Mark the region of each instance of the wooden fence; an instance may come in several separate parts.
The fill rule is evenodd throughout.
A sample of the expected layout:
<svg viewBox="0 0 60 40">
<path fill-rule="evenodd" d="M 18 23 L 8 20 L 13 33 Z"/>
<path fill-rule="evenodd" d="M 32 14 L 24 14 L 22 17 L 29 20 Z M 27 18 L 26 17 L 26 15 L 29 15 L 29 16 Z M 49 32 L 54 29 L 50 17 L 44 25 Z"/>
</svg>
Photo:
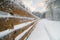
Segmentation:
<svg viewBox="0 0 60 40">
<path fill-rule="evenodd" d="M 14 3 L 11 3 L 9 0 L 4 0 L 2 2 L 0 2 L 0 11 L 2 11 L 2 12 L 6 12 L 12 15 L 12 16 L 14 16 L 14 15 L 19 15 L 15 17 L 0 17 L 0 40 L 16 40 L 16 38 L 20 35 L 24 33 L 24 35 L 21 36 L 19 39 L 19 40 L 26 40 L 29 36 L 31 33 L 33 31 L 38 20 L 37 20 L 37 17 L 34 16 L 34 15 L 31 14 L 30 12 L 28 12 L 28 10 L 25 10 L 25 8 L 20 8 L 20 7 L 19 8 L 16 7 L 17 5 L 14 4 Z M 22 24 L 27 22 L 31 22 L 31 23 L 21 28 L 14 30 L 14 27 L 16 25 Z M 9 29 L 9 33 L 6 32 Z M 32 20 L 29 19 L 29 18 L 32 18 Z M 21 18 L 23 16 L 23 18 Z M 27 17 L 25 18 L 25 17 Z M 1 1 L 1 0 L 0 0 Z M 11 3 L 11 4 L 10 3 Z M 19 16 L 19 17 L 18 16 Z M 34 18 L 34 19 L 33 19 Z M 16 26 L 17 27 L 17 26 Z M 13 31 L 12 30 L 13 30 Z M 25 31 L 26 31 L 26 32 Z M 25 32 L 25 33 L 24 32 Z M 5 33 L 5 34 L 4 34 Z M 3 35 L 3 36 L 2 36 Z"/>
<path fill-rule="evenodd" d="M 36 20 L 33 22 L 25 26 L 25 27 L 22 27 L 23 28 L 18 29 L 11 32 L 8 34 L 0 38 L 0 40 L 15 40 L 15 38 L 21 34 L 26 30 L 29 29 L 28 31 L 21 37 L 20 40 L 25 40 L 26 39 L 26 36 L 28 38 L 28 36 L 30 35 L 31 32 L 33 31 L 34 28 L 35 28 L 36 22 L 38 21 Z M 4 33 L 1 31 L 2 33 Z M 30 22 L 31 22 L 31 21 Z M 17 26 L 16 26 L 17 27 Z M 32 27 L 31 26 L 32 26 Z M 4 27 L 5 28 L 5 27 Z M 31 28 L 30 27 L 31 27 Z M 30 28 L 30 29 L 29 29 Z"/>
</svg>

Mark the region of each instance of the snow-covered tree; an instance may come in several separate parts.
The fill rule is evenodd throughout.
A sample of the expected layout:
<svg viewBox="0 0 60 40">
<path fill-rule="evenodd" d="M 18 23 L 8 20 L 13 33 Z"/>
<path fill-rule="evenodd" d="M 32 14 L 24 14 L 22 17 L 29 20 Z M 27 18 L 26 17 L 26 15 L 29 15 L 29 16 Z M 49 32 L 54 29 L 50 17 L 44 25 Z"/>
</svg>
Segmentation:
<svg viewBox="0 0 60 40">
<path fill-rule="evenodd" d="M 59 20 L 60 22 L 60 0 L 53 0 L 55 1 L 50 0 L 53 2 L 49 2 L 48 0 L 47 4 L 48 3 L 47 7 L 48 5 L 47 9 L 48 7 L 48 12 L 46 14 L 46 18 L 53 20 Z"/>
</svg>

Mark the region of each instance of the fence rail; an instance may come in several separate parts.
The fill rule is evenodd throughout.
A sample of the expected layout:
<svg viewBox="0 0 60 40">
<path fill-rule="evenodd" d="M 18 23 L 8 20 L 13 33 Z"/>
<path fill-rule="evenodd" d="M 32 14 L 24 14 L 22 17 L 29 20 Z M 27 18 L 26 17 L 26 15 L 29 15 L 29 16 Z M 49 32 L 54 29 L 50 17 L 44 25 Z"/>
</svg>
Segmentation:
<svg viewBox="0 0 60 40">
<path fill-rule="evenodd" d="M 26 37 L 28 37 L 35 27 L 35 25 L 37 20 L 36 20 L 31 23 L 25 26 L 25 27 L 22 27 L 23 28 L 18 29 L 11 32 L 10 33 L 0 38 L 0 40 L 15 40 L 16 37 L 18 36 L 19 34 L 22 34 L 25 30 L 29 29 L 27 32 L 21 37 L 20 40 L 25 40 Z M 31 26 L 32 26 L 32 27 Z M 31 27 L 31 28 L 30 27 Z M 29 29 L 30 28 L 30 29 Z"/>
</svg>

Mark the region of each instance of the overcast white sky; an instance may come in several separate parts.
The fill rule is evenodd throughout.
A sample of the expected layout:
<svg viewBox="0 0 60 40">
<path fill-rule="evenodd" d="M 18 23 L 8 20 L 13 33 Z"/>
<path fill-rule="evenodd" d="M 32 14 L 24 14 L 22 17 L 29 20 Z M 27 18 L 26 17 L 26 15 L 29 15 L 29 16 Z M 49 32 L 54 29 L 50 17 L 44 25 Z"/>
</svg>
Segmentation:
<svg viewBox="0 0 60 40">
<path fill-rule="evenodd" d="M 46 11 L 46 6 L 45 1 L 48 1 L 46 0 L 22 0 L 25 5 L 30 8 L 31 11 L 38 11 L 42 12 Z"/>
</svg>

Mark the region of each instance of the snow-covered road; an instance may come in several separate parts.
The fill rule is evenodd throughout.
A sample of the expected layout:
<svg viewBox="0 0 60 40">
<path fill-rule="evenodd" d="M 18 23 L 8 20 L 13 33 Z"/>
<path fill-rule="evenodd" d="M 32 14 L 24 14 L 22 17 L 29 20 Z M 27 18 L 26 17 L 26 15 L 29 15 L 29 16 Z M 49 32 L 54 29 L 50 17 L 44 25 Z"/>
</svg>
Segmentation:
<svg viewBox="0 0 60 40">
<path fill-rule="evenodd" d="M 60 21 L 52 21 L 45 19 L 41 19 L 43 20 L 39 20 L 37 24 L 35 29 L 28 38 L 27 40 L 60 40 Z"/>
</svg>

